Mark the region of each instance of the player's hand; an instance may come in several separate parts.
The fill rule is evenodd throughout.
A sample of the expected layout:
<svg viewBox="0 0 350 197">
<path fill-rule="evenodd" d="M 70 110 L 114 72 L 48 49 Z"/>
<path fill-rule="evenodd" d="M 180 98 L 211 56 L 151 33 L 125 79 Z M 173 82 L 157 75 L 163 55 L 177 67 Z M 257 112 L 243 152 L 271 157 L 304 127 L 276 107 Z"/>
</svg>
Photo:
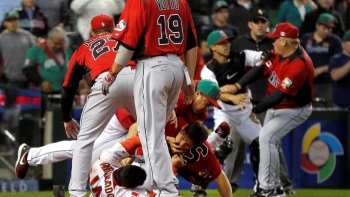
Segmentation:
<svg viewBox="0 0 350 197">
<path fill-rule="evenodd" d="M 233 95 L 232 94 L 231 100 L 233 103 L 240 107 L 241 110 L 243 110 L 247 107 L 246 105 L 251 103 L 250 99 L 252 98 L 246 93 L 243 94 Z"/>
<path fill-rule="evenodd" d="M 64 126 L 66 133 L 67 137 L 70 138 L 76 139 L 79 132 L 78 129 L 80 127 L 76 120 L 73 119 L 68 122 L 64 122 Z"/>
<path fill-rule="evenodd" d="M 171 153 L 175 154 L 182 153 L 183 151 L 182 147 L 180 146 L 179 141 L 178 143 L 174 137 L 169 137 L 168 135 L 166 139 L 168 141 L 166 142 L 170 145 L 170 149 Z"/>
<path fill-rule="evenodd" d="M 260 58 L 261 59 L 261 63 L 259 64 L 263 65 L 267 64 L 267 62 L 271 61 L 269 60 L 274 54 L 273 50 L 265 50 L 267 51 L 263 51 Z M 270 62 L 269 64 L 271 64 Z"/>
<path fill-rule="evenodd" d="M 177 119 L 176 112 L 173 110 L 170 117 L 168 121 L 170 124 L 174 124 L 176 129 L 177 127 Z"/>
<path fill-rule="evenodd" d="M 177 168 L 180 168 L 184 166 L 184 160 L 182 155 L 180 154 L 176 154 L 172 156 L 172 165 Z"/>
<path fill-rule="evenodd" d="M 249 117 L 254 123 L 259 124 L 260 124 L 260 121 L 257 115 L 258 114 L 256 114 L 253 112 L 252 111 Z"/>
<path fill-rule="evenodd" d="M 117 74 L 118 73 L 113 73 L 110 69 L 108 73 L 105 77 L 102 83 L 102 91 L 103 95 L 105 95 L 109 94 L 109 87 L 112 85 L 116 78 Z"/>
<path fill-rule="evenodd" d="M 191 84 L 189 85 L 187 85 L 186 78 L 184 78 L 182 86 L 182 90 L 184 102 L 184 104 L 188 105 L 192 103 L 195 97 L 195 92 L 194 83 L 192 79 L 191 80 Z"/>
<path fill-rule="evenodd" d="M 226 137 L 230 135 L 231 131 L 231 126 L 225 121 L 223 122 L 218 126 L 214 132 L 218 134 L 221 138 L 225 139 Z"/>
<path fill-rule="evenodd" d="M 123 166 L 131 165 L 134 161 L 135 160 L 135 156 L 134 155 L 130 155 L 130 156 L 125 158 L 120 161 L 120 164 Z"/>
</svg>

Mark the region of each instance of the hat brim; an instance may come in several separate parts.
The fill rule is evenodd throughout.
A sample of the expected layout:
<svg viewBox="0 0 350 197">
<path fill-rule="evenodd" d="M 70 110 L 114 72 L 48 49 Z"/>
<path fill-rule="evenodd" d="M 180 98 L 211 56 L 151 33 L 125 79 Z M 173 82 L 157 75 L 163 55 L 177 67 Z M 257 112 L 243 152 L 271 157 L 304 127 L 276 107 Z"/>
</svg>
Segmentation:
<svg viewBox="0 0 350 197">
<path fill-rule="evenodd" d="M 253 21 L 258 19 L 262 19 L 266 21 L 266 22 L 270 21 L 265 17 L 263 16 L 259 16 L 254 18 L 253 18 L 249 21 Z"/>
<path fill-rule="evenodd" d="M 208 101 L 214 106 L 220 109 L 221 109 L 220 105 L 218 103 L 215 99 L 213 99 L 210 97 L 204 94 Z"/>
<path fill-rule="evenodd" d="M 232 42 L 231 41 L 235 38 L 232 36 L 228 36 L 230 37 L 226 37 L 221 39 L 214 44 L 221 44 L 226 41 Z"/>
<path fill-rule="evenodd" d="M 265 34 L 267 35 L 265 36 L 272 39 L 276 39 L 280 37 L 282 37 L 276 32 L 272 33 Z"/>
</svg>

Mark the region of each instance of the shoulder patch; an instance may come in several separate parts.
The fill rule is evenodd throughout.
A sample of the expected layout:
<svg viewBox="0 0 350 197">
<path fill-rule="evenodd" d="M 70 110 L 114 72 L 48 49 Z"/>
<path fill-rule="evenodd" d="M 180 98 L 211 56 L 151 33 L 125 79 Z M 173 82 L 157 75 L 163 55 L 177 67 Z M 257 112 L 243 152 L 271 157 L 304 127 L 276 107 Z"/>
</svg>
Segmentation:
<svg viewBox="0 0 350 197">
<path fill-rule="evenodd" d="M 120 20 L 115 29 L 117 31 L 123 31 L 124 30 L 126 26 L 126 23 L 123 18 L 122 20 Z"/>
<path fill-rule="evenodd" d="M 284 89 L 285 89 L 291 86 L 292 84 L 292 82 L 288 77 L 284 79 L 281 85 Z"/>
</svg>

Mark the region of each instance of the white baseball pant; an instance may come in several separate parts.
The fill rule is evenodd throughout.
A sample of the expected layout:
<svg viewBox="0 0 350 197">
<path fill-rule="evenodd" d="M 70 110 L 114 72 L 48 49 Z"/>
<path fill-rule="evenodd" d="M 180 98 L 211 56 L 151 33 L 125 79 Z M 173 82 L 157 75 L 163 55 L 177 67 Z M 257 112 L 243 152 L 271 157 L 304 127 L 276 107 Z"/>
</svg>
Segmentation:
<svg viewBox="0 0 350 197">
<path fill-rule="evenodd" d="M 71 196 L 82 197 L 86 195 L 86 190 L 87 178 L 91 170 L 91 166 L 90 162 L 92 158 L 92 153 L 94 141 L 95 141 L 104 129 L 115 112 L 120 107 L 125 108 L 129 113 L 135 117 L 136 112 L 135 111 L 133 88 L 135 72 L 129 67 L 125 67 L 117 76 L 115 81 L 110 88 L 110 93 L 106 96 L 102 94 L 102 82 L 108 73 L 108 72 L 101 73 L 96 79 L 94 84 L 88 97 L 81 116 L 80 127 L 80 131 L 74 148 L 72 164 L 71 180 L 69 186 L 69 192 Z"/>
<path fill-rule="evenodd" d="M 174 184 L 171 161 L 167 146 L 165 139 L 164 129 L 165 125 L 171 114 L 175 106 L 184 78 L 183 63 L 177 55 L 171 54 L 166 54 L 168 55 L 142 59 L 137 62 L 134 91 L 135 99 L 135 104 L 137 111 L 138 132 L 141 142 L 145 160 L 145 170 L 147 174 L 147 178 L 143 186 L 149 190 L 159 190 L 159 197 L 178 197 L 178 192 Z"/>
</svg>

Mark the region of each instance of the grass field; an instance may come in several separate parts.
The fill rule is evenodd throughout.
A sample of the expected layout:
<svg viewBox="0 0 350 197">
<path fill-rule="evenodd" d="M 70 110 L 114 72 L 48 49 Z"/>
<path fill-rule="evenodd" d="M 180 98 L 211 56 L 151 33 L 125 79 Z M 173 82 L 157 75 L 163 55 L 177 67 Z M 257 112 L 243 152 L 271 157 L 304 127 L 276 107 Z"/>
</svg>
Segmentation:
<svg viewBox="0 0 350 197">
<path fill-rule="evenodd" d="M 289 196 L 292 197 L 350 197 L 350 190 L 339 190 L 319 189 L 298 189 L 296 195 Z M 53 191 L 45 191 L 41 192 L 37 192 L 15 193 L 0 193 L 0 197 L 48 197 L 52 196 Z M 252 192 L 252 190 L 238 190 L 234 195 L 234 197 L 248 197 Z M 209 190 L 208 192 L 208 196 L 211 197 L 220 197 L 219 193 L 215 190 Z M 181 191 L 181 197 L 190 197 L 192 196 L 190 192 L 188 191 Z M 67 191 L 65 196 L 69 197 L 68 193 Z"/>
</svg>

